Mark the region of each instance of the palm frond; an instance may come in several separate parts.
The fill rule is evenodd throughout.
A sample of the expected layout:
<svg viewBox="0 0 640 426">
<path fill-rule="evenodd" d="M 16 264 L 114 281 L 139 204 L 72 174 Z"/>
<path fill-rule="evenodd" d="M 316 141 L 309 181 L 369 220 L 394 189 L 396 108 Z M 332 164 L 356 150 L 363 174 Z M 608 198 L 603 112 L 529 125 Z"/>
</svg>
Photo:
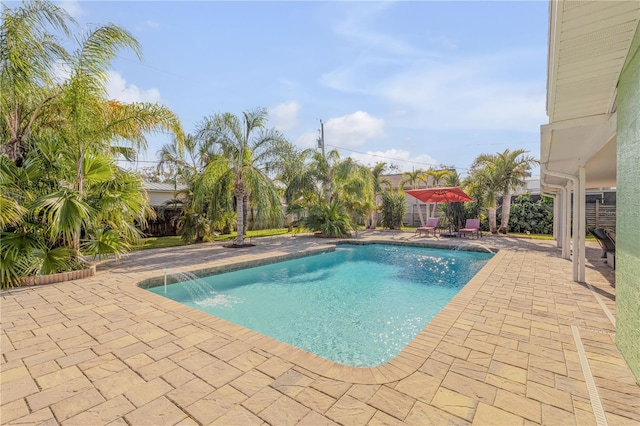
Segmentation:
<svg viewBox="0 0 640 426">
<path fill-rule="evenodd" d="M 15 226 L 19 224 L 24 216 L 28 213 L 28 210 L 13 198 L 8 197 L 4 195 L 0 195 L 0 227 L 3 229 L 10 225 Z"/>
<path fill-rule="evenodd" d="M 112 255 L 117 259 L 123 254 L 130 250 L 130 246 L 118 231 L 113 230 L 97 229 L 88 234 L 88 238 L 82 241 L 81 246 L 83 252 L 93 256 L 94 259 L 102 259 Z"/>
<path fill-rule="evenodd" d="M 78 192 L 68 189 L 64 189 L 45 195 L 36 200 L 34 207 L 34 214 L 37 215 L 42 212 L 49 227 L 49 231 L 52 237 L 59 236 L 69 243 L 72 239 L 73 235 L 79 227 L 88 223 L 91 217 L 95 212 L 86 202 L 82 200 Z"/>
</svg>

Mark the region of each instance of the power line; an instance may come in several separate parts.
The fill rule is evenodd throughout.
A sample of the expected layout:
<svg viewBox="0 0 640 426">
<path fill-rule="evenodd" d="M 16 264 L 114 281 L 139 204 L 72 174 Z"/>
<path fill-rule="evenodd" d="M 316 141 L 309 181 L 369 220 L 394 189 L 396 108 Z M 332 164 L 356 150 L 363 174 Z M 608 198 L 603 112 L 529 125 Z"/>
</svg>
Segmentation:
<svg viewBox="0 0 640 426">
<path fill-rule="evenodd" d="M 368 153 L 346 148 L 341 147 L 329 144 L 326 145 L 342 150 L 360 154 L 375 157 L 381 158 L 393 161 L 398 161 L 408 163 L 417 164 L 425 166 L 434 167 L 439 167 L 440 164 L 421 162 L 411 160 L 399 159 L 377 154 Z M 459 167 L 453 166 L 456 170 L 470 170 L 467 168 Z"/>
</svg>

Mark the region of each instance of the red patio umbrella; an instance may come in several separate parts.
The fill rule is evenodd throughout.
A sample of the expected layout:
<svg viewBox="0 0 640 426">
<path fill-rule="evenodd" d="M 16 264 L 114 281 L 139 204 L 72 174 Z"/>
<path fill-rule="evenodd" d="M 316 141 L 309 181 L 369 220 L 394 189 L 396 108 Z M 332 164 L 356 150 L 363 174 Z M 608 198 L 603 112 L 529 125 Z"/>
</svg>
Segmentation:
<svg viewBox="0 0 640 426">
<path fill-rule="evenodd" d="M 468 202 L 474 200 L 458 187 L 440 187 L 438 188 L 417 189 L 404 191 L 408 194 L 426 203 L 447 202 Z"/>
</svg>

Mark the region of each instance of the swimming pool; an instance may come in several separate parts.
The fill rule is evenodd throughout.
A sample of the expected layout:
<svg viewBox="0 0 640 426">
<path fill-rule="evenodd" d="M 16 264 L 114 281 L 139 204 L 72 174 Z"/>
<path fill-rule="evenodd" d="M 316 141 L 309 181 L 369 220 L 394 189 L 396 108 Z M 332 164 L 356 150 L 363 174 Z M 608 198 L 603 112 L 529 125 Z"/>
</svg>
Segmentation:
<svg viewBox="0 0 640 426">
<path fill-rule="evenodd" d="M 162 286 L 148 289 L 153 292 L 316 354 L 332 361 L 359 367 L 371 367 L 387 362 L 397 355 L 484 265 L 493 254 L 428 248 L 376 244 L 360 246 L 340 245 L 335 251 L 227 273 L 205 277 L 197 281 L 167 285 L 166 295 Z"/>
</svg>

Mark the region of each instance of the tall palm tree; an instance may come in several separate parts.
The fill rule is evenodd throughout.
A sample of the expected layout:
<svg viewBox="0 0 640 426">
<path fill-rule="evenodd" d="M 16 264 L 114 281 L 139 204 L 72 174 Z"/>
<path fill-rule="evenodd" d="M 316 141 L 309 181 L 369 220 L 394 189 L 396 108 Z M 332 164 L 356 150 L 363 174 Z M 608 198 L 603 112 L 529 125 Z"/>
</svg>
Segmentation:
<svg viewBox="0 0 640 426">
<path fill-rule="evenodd" d="M 304 199 L 305 204 L 318 203 L 324 202 L 327 206 L 330 202 L 338 197 L 338 184 L 335 180 L 336 175 L 340 173 L 344 175 L 348 174 L 349 168 L 355 165 L 352 163 L 344 163 L 345 160 L 340 158 L 339 152 L 334 149 L 325 154 L 311 149 L 305 151 L 303 155 L 310 159 L 303 171 L 292 178 L 285 192 L 286 199 Z"/>
<path fill-rule="evenodd" d="M 351 218 L 354 224 L 363 223 L 375 209 L 375 197 L 373 176 L 369 167 L 359 164 L 349 156 L 335 165 L 332 181 L 332 184 L 334 193 L 333 198 L 340 201 L 344 206 Z"/>
<path fill-rule="evenodd" d="M 387 164 L 384 162 L 378 162 L 371 170 L 373 182 L 373 187 L 375 203 L 375 208 L 371 215 L 371 229 L 376 229 L 377 223 L 378 210 L 380 204 L 378 199 L 384 191 L 383 186 L 386 186 L 386 190 L 390 189 L 392 185 L 391 181 L 387 178 L 383 176 L 387 168 Z"/>
<path fill-rule="evenodd" d="M 411 185 L 412 189 L 418 189 L 420 182 L 421 182 L 427 185 L 428 177 L 423 169 L 418 169 L 410 172 L 404 172 L 401 179 L 400 183 L 400 187 L 404 188 L 405 183 Z M 425 223 L 422 212 L 418 203 L 418 207 L 419 219 L 422 227 Z"/>
<path fill-rule="evenodd" d="M 165 176 L 172 176 L 175 185 L 180 181 L 181 183 L 188 184 L 194 180 L 210 160 L 211 155 L 206 148 L 202 147 L 197 138 L 192 135 L 188 134 L 183 136 L 183 145 L 176 138 L 172 143 L 163 145 L 157 153 L 159 160 L 156 167 L 158 173 Z"/>
<path fill-rule="evenodd" d="M 486 208 L 488 213 L 489 229 L 492 234 L 497 234 L 498 231 L 496 218 L 497 202 L 500 192 L 500 187 L 496 170 L 493 164 L 481 165 L 475 161 L 471 168 L 471 173 L 465 181 L 465 187 L 469 194 L 480 204 L 481 208 Z"/>
<path fill-rule="evenodd" d="M 0 29 L 0 112 L 2 119 L 2 139 L 1 152 L 19 165 L 24 157 L 32 130 L 36 121 L 40 119 L 46 108 L 61 93 L 60 87 L 56 84 L 54 70 L 58 63 L 65 62 L 68 58 L 68 53 L 49 30 L 59 30 L 69 37 L 71 24 L 76 23 L 64 9 L 48 1 L 24 1 L 22 5 L 10 10 L 3 2 Z"/>
<path fill-rule="evenodd" d="M 267 128 L 267 110 L 262 107 L 243 113 L 241 118 L 229 113 L 219 114 L 206 118 L 198 126 L 197 137 L 219 148 L 218 154 L 204 169 L 201 187 L 215 187 L 226 181 L 230 182 L 236 200 L 237 230 L 237 244 L 241 247 L 244 243 L 245 225 L 250 199 L 254 198 L 259 220 L 265 223 L 279 222 L 282 218 L 282 211 L 277 189 L 268 173 L 276 169 L 274 162 L 277 160 L 277 146 L 286 139 L 281 133 L 273 128 Z M 200 197 L 204 195 L 200 190 Z"/>
<path fill-rule="evenodd" d="M 73 186 L 80 200 L 84 197 L 85 159 L 93 153 L 101 153 L 113 155 L 121 151 L 113 142 L 128 144 L 136 150 L 146 148 L 146 133 L 164 129 L 172 131 L 181 145 L 183 132 L 178 119 L 169 109 L 158 104 L 144 103 L 135 103 L 127 104 L 112 100 L 107 100 L 106 80 L 107 72 L 112 61 L 123 47 L 130 49 L 140 56 L 140 46 L 136 39 L 124 29 L 112 24 L 93 28 L 87 35 L 80 46 L 71 56 L 70 75 L 63 85 L 61 96 L 55 101 L 55 112 L 60 123 L 58 129 L 69 150 L 69 157 L 75 164 L 75 176 L 73 180 Z M 79 251 L 81 224 L 82 220 L 78 218 L 72 242 L 72 250 Z"/>
<path fill-rule="evenodd" d="M 287 226 L 291 229 L 293 225 L 293 215 L 300 212 L 307 197 L 302 196 L 300 192 L 295 193 L 293 182 L 305 174 L 307 168 L 306 163 L 313 150 L 300 150 L 288 141 L 286 141 L 277 145 L 277 150 L 280 160 L 277 165 L 276 175 L 274 180 L 278 186 L 279 193 L 286 203 L 287 217 Z"/>
<path fill-rule="evenodd" d="M 14 13 L 3 9 L 0 59 L 2 63 L 2 119 L 0 123 L 3 141 L 8 141 L 14 129 L 21 138 L 14 146 L 23 145 L 11 156 L 0 156 L 0 193 L 13 200 L 2 212 L 2 245 L 0 249 L 0 262 L 9 272 L 2 271 L 2 282 L 31 274 L 57 272 L 81 267 L 81 253 L 97 255 L 122 253 L 140 235 L 134 224 L 143 223 L 151 212 L 138 175 L 120 169 L 113 160 L 120 154 L 130 155 L 146 144 L 145 134 L 159 129 L 171 130 L 181 140 L 182 130 L 177 117 L 166 108 L 156 104 L 133 103 L 125 104 L 107 99 L 106 76 L 111 61 L 122 47 L 139 52 L 139 45 L 129 33 L 111 24 L 90 31 L 73 54 L 69 55 L 55 44 L 55 38 L 43 28 L 51 26 L 66 29 L 60 21 L 67 15 L 46 2 L 28 2 Z M 63 58 L 68 76 L 64 81 L 54 78 L 51 63 L 55 58 Z M 42 52 L 19 52 L 26 60 L 17 59 L 13 43 Z M 19 41 L 20 29 L 28 32 L 27 41 Z M 28 37 L 41 37 L 40 47 L 37 40 Z M 34 65 L 29 60 L 41 61 Z"/>
<path fill-rule="evenodd" d="M 498 231 L 505 234 L 508 233 L 508 225 L 510 213 L 511 201 L 511 191 L 520 186 L 525 184 L 524 179 L 530 176 L 530 171 L 533 165 L 538 164 L 538 160 L 525 154 L 529 151 L 519 149 L 512 151 L 506 149 L 501 153 L 497 153 L 493 155 L 482 154 L 475 160 L 481 164 L 492 164 L 495 169 L 495 174 L 496 182 L 502 194 L 502 215 L 500 227 Z"/>
</svg>

